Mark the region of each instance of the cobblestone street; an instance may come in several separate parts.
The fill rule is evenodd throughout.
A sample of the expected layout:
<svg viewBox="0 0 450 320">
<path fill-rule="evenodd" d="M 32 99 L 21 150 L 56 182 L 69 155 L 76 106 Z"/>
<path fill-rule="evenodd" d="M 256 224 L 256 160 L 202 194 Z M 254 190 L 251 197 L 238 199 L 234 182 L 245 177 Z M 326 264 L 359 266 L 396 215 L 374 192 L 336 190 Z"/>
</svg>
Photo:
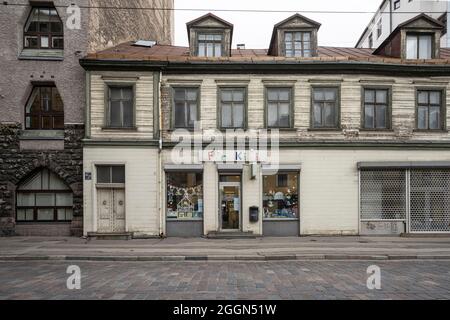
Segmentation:
<svg viewBox="0 0 450 320">
<path fill-rule="evenodd" d="M 250 262 L 71 262 L 0 262 L 0 299 L 187 299 L 315 299 L 450 299 L 450 261 L 427 261 L 304 261 Z M 381 268 L 381 290 L 369 290 L 366 286 L 367 277 L 366 268 L 374 263 Z M 66 281 L 69 276 L 66 272 L 68 265 L 78 265 L 81 269 L 81 290 L 67 290 Z"/>
</svg>

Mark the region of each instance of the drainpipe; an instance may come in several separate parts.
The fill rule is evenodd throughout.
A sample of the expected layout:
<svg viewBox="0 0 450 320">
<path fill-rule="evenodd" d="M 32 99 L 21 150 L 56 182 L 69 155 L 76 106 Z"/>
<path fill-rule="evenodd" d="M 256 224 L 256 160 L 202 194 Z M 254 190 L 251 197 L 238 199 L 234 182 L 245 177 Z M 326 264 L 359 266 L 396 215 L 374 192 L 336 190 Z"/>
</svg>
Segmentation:
<svg viewBox="0 0 450 320">
<path fill-rule="evenodd" d="M 163 234 L 165 216 L 163 216 L 163 211 L 165 195 L 163 183 L 163 174 L 162 169 L 163 171 L 162 158 L 162 135 L 161 133 L 163 128 L 162 127 L 161 93 L 161 89 L 162 71 L 159 71 L 157 88 L 158 100 L 157 98 L 158 104 L 158 124 L 159 128 L 158 137 L 159 141 L 158 152 L 158 179 L 159 201 L 159 209 L 158 207 L 160 224 L 159 229 L 159 235 Z"/>
</svg>

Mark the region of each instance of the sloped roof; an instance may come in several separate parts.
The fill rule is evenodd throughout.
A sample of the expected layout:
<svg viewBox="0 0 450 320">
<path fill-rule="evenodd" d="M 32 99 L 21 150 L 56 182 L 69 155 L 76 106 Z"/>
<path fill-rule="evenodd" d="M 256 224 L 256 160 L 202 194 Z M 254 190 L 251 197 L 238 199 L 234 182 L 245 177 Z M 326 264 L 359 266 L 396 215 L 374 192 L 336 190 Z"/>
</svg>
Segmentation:
<svg viewBox="0 0 450 320">
<path fill-rule="evenodd" d="M 87 55 L 84 60 L 117 60 L 148 61 L 173 62 L 226 62 L 241 62 L 258 63 L 274 61 L 323 61 L 345 61 L 411 64 L 450 64 L 450 48 L 441 48 L 441 59 L 419 60 L 405 60 L 390 57 L 373 55 L 373 49 L 346 47 L 338 47 L 318 46 L 318 57 L 304 57 L 290 58 L 278 56 L 268 56 L 268 49 L 232 49 L 230 57 L 199 57 L 191 56 L 187 47 L 164 45 L 156 45 L 150 48 L 144 47 L 133 46 L 133 42 L 126 42 L 115 47 Z"/>
</svg>

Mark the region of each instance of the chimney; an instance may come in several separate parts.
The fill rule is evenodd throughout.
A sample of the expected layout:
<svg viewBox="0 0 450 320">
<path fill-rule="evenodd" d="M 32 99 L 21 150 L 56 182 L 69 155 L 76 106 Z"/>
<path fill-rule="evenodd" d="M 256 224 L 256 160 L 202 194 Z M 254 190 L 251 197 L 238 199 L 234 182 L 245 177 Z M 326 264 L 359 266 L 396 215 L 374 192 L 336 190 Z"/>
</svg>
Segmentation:
<svg viewBox="0 0 450 320">
<path fill-rule="evenodd" d="M 237 49 L 240 50 L 244 50 L 245 48 L 245 44 L 237 44 Z"/>
</svg>

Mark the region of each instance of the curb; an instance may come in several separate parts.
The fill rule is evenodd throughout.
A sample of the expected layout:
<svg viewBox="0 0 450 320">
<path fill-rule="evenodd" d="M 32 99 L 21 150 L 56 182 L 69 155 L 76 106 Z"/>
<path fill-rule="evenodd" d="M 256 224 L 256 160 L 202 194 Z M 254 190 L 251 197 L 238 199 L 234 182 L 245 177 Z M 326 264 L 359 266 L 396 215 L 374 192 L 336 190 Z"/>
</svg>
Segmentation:
<svg viewBox="0 0 450 320">
<path fill-rule="evenodd" d="M 264 261 L 268 262 L 279 261 L 313 261 L 317 260 L 338 261 L 355 261 L 380 260 L 391 261 L 414 260 L 450 260 L 450 255 L 332 255 L 322 255 L 312 254 L 310 255 L 248 255 L 226 256 L 215 255 L 207 256 L 63 256 L 59 255 L 49 256 L 28 256 L 24 255 L 8 256 L 0 256 L 0 261 L 82 261 L 115 262 L 178 262 L 185 261 L 194 262 L 217 261 L 223 261 L 260 262 Z"/>
</svg>

